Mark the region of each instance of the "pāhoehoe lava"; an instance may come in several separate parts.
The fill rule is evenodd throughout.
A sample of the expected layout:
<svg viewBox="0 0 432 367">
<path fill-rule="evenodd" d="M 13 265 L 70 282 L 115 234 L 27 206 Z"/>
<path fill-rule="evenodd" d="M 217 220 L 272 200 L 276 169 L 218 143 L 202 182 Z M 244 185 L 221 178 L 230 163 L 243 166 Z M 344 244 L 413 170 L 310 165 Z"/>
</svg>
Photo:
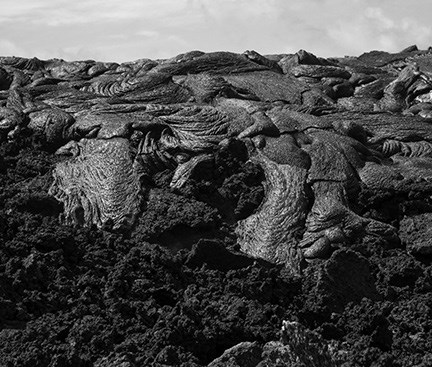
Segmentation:
<svg viewBox="0 0 432 367">
<path fill-rule="evenodd" d="M 422 176 L 431 177 L 432 129 L 429 124 L 432 108 L 431 54 L 427 51 L 402 52 L 399 56 L 374 52 L 357 57 L 322 59 L 302 50 L 293 55 L 263 56 L 252 50 L 243 54 L 190 52 L 165 61 L 139 60 L 126 64 L 27 59 L 7 57 L 0 58 L 2 98 L 0 132 L 3 139 L 14 140 L 24 128 L 43 136 L 48 145 L 63 157 L 53 172 L 54 179 L 49 193 L 65 205 L 63 217 L 66 223 L 104 227 L 132 226 L 145 208 L 146 192 L 152 189 L 150 182 L 155 174 L 168 170 L 173 172 L 171 189 L 180 189 L 203 162 L 212 163 L 215 154 L 227 141 L 238 140 L 247 147 L 250 160 L 262 168 L 265 175 L 265 196 L 256 211 L 238 222 L 236 231 L 242 252 L 276 263 L 283 263 L 298 273 L 301 260 L 328 256 L 332 249 L 348 246 L 352 240 L 370 233 L 389 241 L 398 241 L 397 229 L 373 219 L 367 219 L 355 211 L 356 195 L 361 184 L 378 189 L 404 185 L 407 191 L 421 164 Z M 383 178 L 381 172 L 392 172 Z"/>
</svg>

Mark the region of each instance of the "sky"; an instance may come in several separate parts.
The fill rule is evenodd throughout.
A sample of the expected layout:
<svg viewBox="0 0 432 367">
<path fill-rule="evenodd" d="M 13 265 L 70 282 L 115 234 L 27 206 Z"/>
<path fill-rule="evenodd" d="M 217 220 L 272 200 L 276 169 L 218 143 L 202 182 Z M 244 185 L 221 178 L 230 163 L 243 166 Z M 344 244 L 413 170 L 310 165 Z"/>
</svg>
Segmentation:
<svg viewBox="0 0 432 367">
<path fill-rule="evenodd" d="M 302 48 L 323 57 L 351 55 L 355 56 L 367 51 L 376 50 L 395 52 L 413 44 L 424 50 L 432 45 L 432 0 L 426 0 L 2 0 L 0 12 L 0 56 L 37 57 L 41 59 L 60 58 L 67 60 L 92 60 L 123 62 L 144 58 L 159 59 L 168 58 L 191 50 L 243 52 L 247 50 L 254 50 L 262 54 L 294 53 Z"/>
</svg>

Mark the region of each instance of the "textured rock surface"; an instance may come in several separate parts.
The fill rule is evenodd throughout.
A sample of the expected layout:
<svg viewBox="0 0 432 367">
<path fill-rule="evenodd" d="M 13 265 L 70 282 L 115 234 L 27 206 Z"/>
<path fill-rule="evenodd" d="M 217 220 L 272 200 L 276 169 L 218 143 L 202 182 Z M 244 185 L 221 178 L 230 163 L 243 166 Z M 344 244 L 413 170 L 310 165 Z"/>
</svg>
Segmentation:
<svg viewBox="0 0 432 367">
<path fill-rule="evenodd" d="M 82 61 L 46 60 L 0 57 L 0 366 L 132 366 L 275 365 L 426 366 L 432 364 L 432 279 L 430 231 L 432 216 L 432 53 L 410 47 L 396 54 L 374 51 L 355 57 L 324 59 L 302 50 L 292 55 L 261 55 L 251 50 L 242 54 L 194 51 L 166 60 L 143 59 L 123 64 Z M 283 335 L 277 334 L 283 320 L 287 320 Z"/>
<path fill-rule="evenodd" d="M 74 142 L 67 148 L 79 152 L 75 158 L 58 164 L 53 172 L 54 181 L 49 191 L 57 200 L 63 203 L 65 215 L 65 223 L 83 225 L 95 224 L 100 227 L 111 221 L 114 229 L 122 225 L 131 226 L 140 208 L 140 187 L 138 177 L 133 168 L 128 149 L 128 140 L 121 138 L 103 139 L 81 139 L 78 143 Z"/>
</svg>

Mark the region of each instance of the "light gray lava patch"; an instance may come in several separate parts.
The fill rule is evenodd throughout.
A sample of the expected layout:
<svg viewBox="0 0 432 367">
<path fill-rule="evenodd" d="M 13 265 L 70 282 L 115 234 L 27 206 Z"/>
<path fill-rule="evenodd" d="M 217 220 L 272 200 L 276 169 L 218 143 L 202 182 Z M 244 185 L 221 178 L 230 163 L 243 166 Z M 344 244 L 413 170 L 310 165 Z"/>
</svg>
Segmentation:
<svg viewBox="0 0 432 367">
<path fill-rule="evenodd" d="M 65 161 L 58 163 L 53 173 L 54 181 L 50 189 L 50 194 L 64 204 L 64 221 L 69 224 L 88 225 L 94 224 L 98 227 L 109 224 L 115 228 L 132 224 L 140 206 L 140 186 L 138 177 L 134 171 L 132 161 L 129 155 L 129 143 L 127 139 L 121 138 L 108 139 L 110 140 L 94 139 L 83 139 L 78 142 L 70 142 L 63 152 L 67 149 L 74 151 L 74 157 Z"/>
</svg>

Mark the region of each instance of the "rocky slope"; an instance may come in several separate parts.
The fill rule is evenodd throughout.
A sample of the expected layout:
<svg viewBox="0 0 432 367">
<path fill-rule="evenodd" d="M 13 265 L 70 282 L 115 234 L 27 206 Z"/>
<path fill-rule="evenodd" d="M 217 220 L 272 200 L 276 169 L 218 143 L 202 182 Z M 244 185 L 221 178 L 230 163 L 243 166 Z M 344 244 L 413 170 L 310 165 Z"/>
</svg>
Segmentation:
<svg viewBox="0 0 432 367">
<path fill-rule="evenodd" d="M 432 243 L 430 238 L 432 211 L 432 50 L 419 50 L 414 45 L 396 54 L 374 51 L 355 57 L 323 59 L 303 50 L 291 55 L 262 55 L 250 50 L 242 54 L 192 51 L 167 60 L 143 59 L 123 64 L 82 61 L 46 60 L 0 57 L 0 366 L 123 366 L 431 366 L 432 360 Z"/>
</svg>

